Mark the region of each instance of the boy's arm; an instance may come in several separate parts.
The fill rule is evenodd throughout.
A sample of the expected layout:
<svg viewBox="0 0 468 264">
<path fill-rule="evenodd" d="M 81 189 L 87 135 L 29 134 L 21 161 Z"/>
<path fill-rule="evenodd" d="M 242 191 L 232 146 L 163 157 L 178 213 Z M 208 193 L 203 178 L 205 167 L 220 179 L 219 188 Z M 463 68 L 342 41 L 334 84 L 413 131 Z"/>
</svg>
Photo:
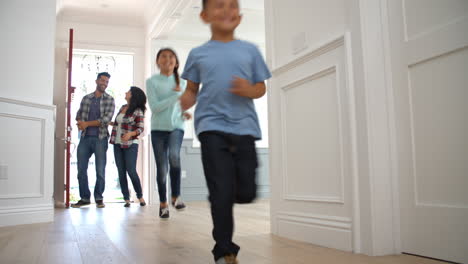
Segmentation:
<svg viewBox="0 0 468 264">
<path fill-rule="evenodd" d="M 187 80 L 187 85 L 185 91 L 180 98 L 180 103 L 182 111 L 185 111 L 190 108 L 196 103 L 196 99 L 199 89 L 199 83 L 196 83 L 189 80 Z"/>
<path fill-rule="evenodd" d="M 250 98 L 255 99 L 262 97 L 266 92 L 266 86 L 264 80 L 263 82 L 259 82 L 252 85 L 248 80 L 235 76 L 234 80 L 232 82 L 232 87 L 230 91 L 234 94 L 241 96 Z"/>
</svg>

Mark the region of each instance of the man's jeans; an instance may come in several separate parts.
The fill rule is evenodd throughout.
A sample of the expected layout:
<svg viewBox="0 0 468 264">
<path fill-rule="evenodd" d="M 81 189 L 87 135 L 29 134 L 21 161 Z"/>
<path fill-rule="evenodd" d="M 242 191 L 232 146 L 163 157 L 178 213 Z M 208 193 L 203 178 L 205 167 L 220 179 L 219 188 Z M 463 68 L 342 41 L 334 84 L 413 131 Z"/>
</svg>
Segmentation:
<svg viewBox="0 0 468 264">
<path fill-rule="evenodd" d="M 118 170 L 119 178 L 120 185 L 124 200 L 130 200 L 129 187 L 128 189 L 127 172 L 131 180 L 138 199 L 139 198 L 142 198 L 142 189 L 140 179 L 137 172 L 136 167 L 138 152 L 139 144 L 133 144 L 127 148 L 121 148 L 121 144 L 114 144 L 114 156 L 116 165 Z"/>
<path fill-rule="evenodd" d="M 169 172 L 171 185 L 171 196 L 176 197 L 180 196 L 181 169 L 180 158 L 180 151 L 184 133 L 184 131 L 180 129 L 176 129 L 172 131 L 159 131 L 153 130 L 151 133 L 151 137 L 153 149 L 157 167 L 157 182 L 160 202 L 167 202 L 166 185 L 168 168 L 170 164 Z"/>
<path fill-rule="evenodd" d="M 92 154 L 96 155 L 95 156 L 96 182 L 94 192 L 94 197 L 95 201 L 103 200 L 103 194 L 105 187 L 105 173 L 106 159 L 108 144 L 108 138 L 99 139 L 97 136 L 86 136 L 82 137 L 79 143 L 77 152 L 78 166 L 78 176 L 79 188 L 81 200 L 86 201 L 90 201 L 90 196 L 91 196 L 88 184 L 88 176 L 87 172 L 89 160 Z"/>
</svg>

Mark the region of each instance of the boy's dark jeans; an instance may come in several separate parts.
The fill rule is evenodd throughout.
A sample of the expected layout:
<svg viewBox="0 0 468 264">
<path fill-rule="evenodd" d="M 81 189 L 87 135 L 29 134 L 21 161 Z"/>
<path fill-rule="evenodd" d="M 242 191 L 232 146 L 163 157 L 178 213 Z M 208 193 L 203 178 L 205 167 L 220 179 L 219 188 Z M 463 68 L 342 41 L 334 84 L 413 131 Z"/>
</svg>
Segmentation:
<svg viewBox="0 0 468 264">
<path fill-rule="evenodd" d="M 201 132 L 199 138 L 201 145 L 202 159 L 205 176 L 209 192 L 209 199 L 211 206 L 211 212 L 213 223 L 213 238 L 217 242 L 212 252 L 216 260 L 228 254 L 237 254 L 239 250 L 239 246 L 232 242 L 234 226 L 233 211 L 233 207 L 234 203 L 251 203 L 256 197 L 256 169 L 258 165 L 255 144 L 255 138 L 251 136 L 241 136 L 223 133 L 216 131 Z"/>
</svg>

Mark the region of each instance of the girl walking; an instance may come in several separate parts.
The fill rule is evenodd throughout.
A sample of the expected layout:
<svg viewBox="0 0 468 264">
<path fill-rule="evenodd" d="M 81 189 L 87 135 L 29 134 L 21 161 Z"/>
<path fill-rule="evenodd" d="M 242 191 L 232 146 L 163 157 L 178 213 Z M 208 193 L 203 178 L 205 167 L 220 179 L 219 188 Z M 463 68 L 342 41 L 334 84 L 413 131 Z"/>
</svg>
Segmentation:
<svg viewBox="0 0 468 264">
<path fill-rule="evenodd" d="M 178 71 L 179 61 L 175 52 L 169 48 L 165 48 L 158 51 L 156 58 L 156 64 L 160 70 L 160 73 L 154 75 L 146 81 L 149 104 L 152 112 L 151 125 L 151 136 L 153 149 L 157 167 L 157 181 L 160 203 L 159 216 L 163 219 L 169 218 L 169 208 L 167 200 L 166 184 L 168 171 L 170 176 L 171 190 L 171 203 L 177 210 L 181 210 L 186 207 L 180 197 L 181 177 L 180 150 L 184 134 L 184 121 L 191 118 L 191 114 L 182 112 L 179 103 L 179 98 L 185 90 L 186 82 L 180 79 Z"/>
</svg>

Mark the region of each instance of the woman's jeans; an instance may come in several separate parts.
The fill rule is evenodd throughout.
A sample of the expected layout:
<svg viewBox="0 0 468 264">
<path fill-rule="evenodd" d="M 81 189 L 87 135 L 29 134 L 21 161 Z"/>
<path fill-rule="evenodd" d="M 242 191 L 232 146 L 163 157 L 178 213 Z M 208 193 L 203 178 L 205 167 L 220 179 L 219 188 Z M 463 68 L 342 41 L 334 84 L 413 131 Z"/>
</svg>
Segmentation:
<svg viewBox="0 0 468 264">
<path fill-rule="evenodd" d="M 128 189 L 127 172 L 131 180 L 138 199 L 142 198 L 142 189 L 139 177 L 136 170 L 136 166 L 138 153 L 138 144 L 133 144 L 128 148 L 121 148 L 121 144 L 114 144 L 114 152 L 115 162 L 118 170 L 119 178 L 120 185 L 124 200 L 130 200 L 129 187 Z"/>
<path fill-rule="evenodd" d="M 80 196 L 81 200 L 89 202 L 91 195 L 88 184 L 88 175 L 87 173 L 89 160 L 93 153 L 95 156 L 96 182 L 94 190 L 94 195 L 95 201 L 103 201 L 103 194 L 105 187 L 105 172 L 108 143 L 108 138 L 99 139 L 98 136 L 85 136 L 80 139 L 77 151 L 78 171 L 78 179 Z"/>
<path fill-rule="evenodd" d="M 176 197 L 180 196 L 181 175 L 180 152 L 182 141 L 183 141 L 184 131 L 180 129 L 176 129 L 172 131 L 161 131 L 155 130 L 151 131 L 151 138 L 157 169 L 157 182 L 159 195 L 161 204 L 167 202 L 167 190 L 166 192 L 167 174 L 169 170 L 171 188 L 171 196 Z"/>
</svg>

